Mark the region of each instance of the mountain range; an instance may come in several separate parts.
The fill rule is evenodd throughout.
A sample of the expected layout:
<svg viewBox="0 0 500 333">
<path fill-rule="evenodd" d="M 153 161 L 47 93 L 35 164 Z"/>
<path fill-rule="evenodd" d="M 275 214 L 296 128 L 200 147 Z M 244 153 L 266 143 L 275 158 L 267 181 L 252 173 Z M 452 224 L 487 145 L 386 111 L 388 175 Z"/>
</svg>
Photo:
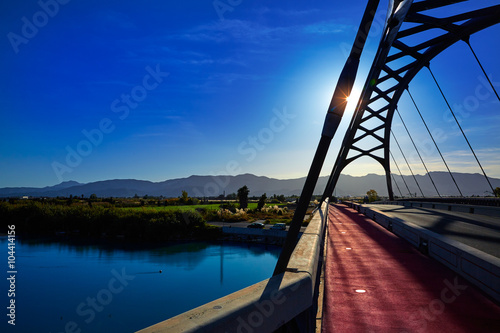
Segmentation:
<svg viewBox="0 0 500 333">
<path fill-rule="evenodd" d="M 174 179 L 158 182 L 130 179 L 107 180 L 88 183 L 79 183 L 75 181 L 67 181 L 54 186 L 40 188 L 20 187 L 0 188 L 0 197 L 18 197 L 27 196 L 32 197 L 83 196 L 88 197 L 92 194 L 102 197 L 128 197 L 149 195 L 150 196 L 179 197 L 184 189 L 191 197 L 214 197 L 224 194 L 236 193 L 238 189 L 245 185 L 250 189 L 250 196 L 259 196 L 265 193 L 269 196 L 274 194 L 287 196 L 300 195 L 306 177 L 293 179 L 278 179 L 250 174 L 243 174 L 234 176 L 199 176 L 195 175 L 185 178 Z M 442 196 L 456 196 L 460 194 L 449 173 L 443 172 L 432 172 L 425 175 L 405 176 L 394 175 L 393 189 L 395 196 L 408 196 L 409 192 L 421 196 L 422 191 L 428 197 L 437 196 L 436 187 Z M 334 194 L 338 196 L 354 196 L 365 195 L 368 190 L 375 189 L 380 196 L 387 196 L 386 182 L 385 175 L 369 174 L 361 177 L 341 175 Z M 467 196 L 478 195 L 491 195 L 490 187 L 483 176 L 479 174 L 459 173 L 452 173 L 463 195 Z M 329 177 L 319 177 L 314 194 L 322 194 Z M 500 187 L 500 179 L 490 178 L 493 187 Z"/>
</svg>

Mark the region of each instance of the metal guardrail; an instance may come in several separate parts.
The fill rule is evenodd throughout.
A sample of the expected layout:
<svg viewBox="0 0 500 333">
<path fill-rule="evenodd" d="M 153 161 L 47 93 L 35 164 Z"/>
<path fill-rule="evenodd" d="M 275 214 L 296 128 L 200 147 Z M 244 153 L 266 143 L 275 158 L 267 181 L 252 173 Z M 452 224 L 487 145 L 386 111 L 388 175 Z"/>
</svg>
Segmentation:
<svg viewBox="0 0 500 333">
<path fill-rule="evenodd" d="M 221 298 L 139 331 L 141 333 L 212 332 L 228 333 L 233 332 L 263 333 L 270 332 L 315 332 L 317 299 L 320 275 L 321 258 L 324 245 L 325 231 L 328 214 L 328 202 L 324 202 L 321 209 L 317 210 L 305 231 L 296 246 L 285 272 Z"/>
</svg>

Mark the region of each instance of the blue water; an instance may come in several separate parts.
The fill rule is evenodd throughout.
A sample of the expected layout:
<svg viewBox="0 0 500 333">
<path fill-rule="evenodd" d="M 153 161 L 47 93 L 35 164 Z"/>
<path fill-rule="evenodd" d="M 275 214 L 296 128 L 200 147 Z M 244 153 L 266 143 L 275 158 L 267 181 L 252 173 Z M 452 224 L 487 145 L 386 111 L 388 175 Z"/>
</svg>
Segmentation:
<svg viewBox="0 0 500 333">
<path fill-rule="evenodd" d="M 281 248 L 263 245 L 231 243 L 208 243 L 204 242 L 173 244 L 147 249 L 119 249 L 94 245 L 72 245 L 50 242 L 21 241 L 16 239 L 16 286 L 15 294 L 16 314 L 15 327 L 8 324 L 7 312 L 9 283 L 5 278 L 1 284 L 2 301 L 1 332 L 133 332 L 270 277 Z M 0 245 L 5 276 L 7 277 L 7 237 L 0 237 Z"/>
</svg>

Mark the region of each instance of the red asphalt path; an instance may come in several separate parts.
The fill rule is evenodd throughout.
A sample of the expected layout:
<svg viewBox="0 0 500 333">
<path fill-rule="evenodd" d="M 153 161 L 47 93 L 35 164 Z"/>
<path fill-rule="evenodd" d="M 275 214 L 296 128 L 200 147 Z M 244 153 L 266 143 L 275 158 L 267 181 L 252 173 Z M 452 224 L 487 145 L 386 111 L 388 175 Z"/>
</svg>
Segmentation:
<svg viewBox="0 0 500 333">
<path fill-rule="evenodd" d="M 339 332 L 401 332 L 500 332 L 500 307 L 494 303 L 477 289 L 449 269 L 423 254 L 406 242 L 356 211 L 343 205 L 332 205 L 329 210 L 328 236 L 322 328 L 322 333 Z"/>
</svg>

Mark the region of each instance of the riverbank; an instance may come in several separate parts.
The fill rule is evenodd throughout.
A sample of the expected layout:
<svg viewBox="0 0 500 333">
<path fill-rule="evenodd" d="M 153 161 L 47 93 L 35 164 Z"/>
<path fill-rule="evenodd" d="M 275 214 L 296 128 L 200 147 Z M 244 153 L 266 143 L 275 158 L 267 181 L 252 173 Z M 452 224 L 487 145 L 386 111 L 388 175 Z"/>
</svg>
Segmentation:
<svg viewBox="0 0 500 333">
<path fill-rule="evenodd" d="M 260 209 L 239 209 L 233 204 L 222 204 L 217 207 L 212 204 L 207 205 L 165 206 L 123 207 L 123 202 L 118 201 L 111 203 L 102 201 L 78 200 L 72 199 L 34 200 L 16 200 L 0 202 L 0 215 L 3 221 L 0 232 L 6 232 L 8 225 L 15 225 L 19 235 L 31 237 L 50 237 L 54 236 L 64 239 L 103 239 L 120 241 L 149 242 L 160 242 L 172 240 L 213 240 L 221 238 L 221 229 L 206 223 L 214 220 L 223 221 L 227 223 L 260 220 L 267 224 L 282 223 L 289 223 L 293 214 L 286 206 L 279 206 L 275 205 L 265 206 Z"/>
<path fill-rule="evenodd" d="M 152 242 L 185 239 L 214 239 L 218 237 L 220 232 L 217 228 L 206 224 L 200 213 L 196 211 L 166 210 L 162 211 L 150 210 L 126 210 L 113 207 L 78 205 L 65 206 L 61 205 L 50 205 L 37 202 L 20 203 L 15 205 L 4 202 L 0 202 L 0 214 L 3 218 L 2 228 L 1 232 L 6 232 L 8 225 L 16 225 L 17 235 L 31 237 L 49 237 L 70 238 L 74 239 L 83 238 L 121 240 L 145 242 Z"/>
</svg>

